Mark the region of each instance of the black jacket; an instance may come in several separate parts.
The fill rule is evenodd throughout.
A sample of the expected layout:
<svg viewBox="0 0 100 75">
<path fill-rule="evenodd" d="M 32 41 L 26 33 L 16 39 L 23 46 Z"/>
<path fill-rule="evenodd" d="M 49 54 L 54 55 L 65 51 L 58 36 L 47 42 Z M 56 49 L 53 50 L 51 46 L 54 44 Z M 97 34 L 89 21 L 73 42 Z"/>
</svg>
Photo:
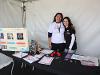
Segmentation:
<svg viewBox="0 0 100 75">
<path fill-rule="evenodd" d="M 69 49 L 69 46 L 71 42 L 71 35 L 74 34 L 75 34 L 75 29 L 73 28 L 65 28 L 64 36 L 66 43 L 66 49 Z M 76 37 L 75 36 L 75 40 L 74 43 L 72 47 L 72 51 L 73 50 L 77 49 Z"/>
</svg>

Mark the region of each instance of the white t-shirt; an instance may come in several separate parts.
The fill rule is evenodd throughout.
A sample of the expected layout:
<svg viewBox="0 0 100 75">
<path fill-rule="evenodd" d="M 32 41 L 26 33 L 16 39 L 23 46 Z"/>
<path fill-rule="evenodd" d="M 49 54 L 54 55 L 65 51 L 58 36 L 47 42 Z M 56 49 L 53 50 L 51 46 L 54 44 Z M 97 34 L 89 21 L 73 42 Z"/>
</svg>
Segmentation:
<svg viewBox="0 0 100 75">
<path fill-rule="evenodd" d="M 64 43 L 64 31 L 65 29 L 62 23 L 58 23 L 55 22 L 51 23 L 48 31 L 50 33 L 52 33 L 51 42 L 54 43 Z"/>
</svg>

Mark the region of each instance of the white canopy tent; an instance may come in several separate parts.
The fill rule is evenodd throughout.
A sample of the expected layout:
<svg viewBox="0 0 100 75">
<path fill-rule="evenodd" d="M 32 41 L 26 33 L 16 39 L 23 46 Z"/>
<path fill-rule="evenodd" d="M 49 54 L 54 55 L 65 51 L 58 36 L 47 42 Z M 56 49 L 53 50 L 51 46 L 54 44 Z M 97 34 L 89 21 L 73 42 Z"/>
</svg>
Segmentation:
<svg viewBox="0 0 100 75">
<path fill-rule="evenodd" d="M 47 35 L 49 24 L 49 23 L 53 21 L 53 18 L 56 13 L 59 12 L 63 13 L 64 16 L 69 16 L 71 19 L 76 29 L 76 33 L 78 48 L 77 54 L 78 53 L 82 55 L 86 55 L 100 57 L 100 23 L 100 0 L 36 0 L 31 2 L 27 2 L 25 3 L 26 9 L 26 26 L 25 26 L 28 30 L 29 35 L 29 39 L 31 39 L 38 40 L 41 45 L 46 48 L 48 47 Z M 21 3 L 21 2 L 14 0 L 0 0 L 0 27 L 16 27 L 23 27 L 22 20 Z"/>
</svg>

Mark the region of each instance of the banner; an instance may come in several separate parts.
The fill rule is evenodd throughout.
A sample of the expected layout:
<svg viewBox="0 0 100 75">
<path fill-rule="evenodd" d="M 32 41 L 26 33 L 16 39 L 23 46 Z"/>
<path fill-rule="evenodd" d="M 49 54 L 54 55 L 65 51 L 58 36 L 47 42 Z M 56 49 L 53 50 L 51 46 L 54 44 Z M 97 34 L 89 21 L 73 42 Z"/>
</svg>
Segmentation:
<svg viewBox="0 0 100 75">
<path fill-rule="evenodd" d="M 0 28 L 0 49 L 7 51 L 29 51 L 28 40 L 27 30 L 24 28 Z"/>
</svg>

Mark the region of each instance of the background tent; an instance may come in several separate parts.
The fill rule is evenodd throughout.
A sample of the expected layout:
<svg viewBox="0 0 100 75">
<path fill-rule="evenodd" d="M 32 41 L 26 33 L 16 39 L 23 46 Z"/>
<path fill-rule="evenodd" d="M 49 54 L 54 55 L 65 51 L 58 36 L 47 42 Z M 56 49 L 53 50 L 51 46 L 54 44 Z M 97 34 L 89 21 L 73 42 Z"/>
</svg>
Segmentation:
<svg viewBox="0 0 100 75">
<path fill-rule="evenodd" d="M 53 19 L 54 15 L 58 12 L 60 12 L 64 14 L 64 16 L 69 16 L 71 19 L 76 29 L 76 33 L 78 46 L 78 51 L 76 52 L 83 55 L 87 55 L 100 57 L 100 23 L 100 0 L 36 0 L 34 1 L 25 3 L 26 9 L 26 28 L 28 29 L 29 35 L 29 39 L 33 39 L 38 40 L 41 45 L 46 48 L 48 47 L 47 39 L 47 35 L 49 24 L 49 23 L 53 21 Z M 0 27 L 23 27 L 22 22 L 21 4 L 21 3 L 15 0 L 0 0 Z"/>
</svg>

